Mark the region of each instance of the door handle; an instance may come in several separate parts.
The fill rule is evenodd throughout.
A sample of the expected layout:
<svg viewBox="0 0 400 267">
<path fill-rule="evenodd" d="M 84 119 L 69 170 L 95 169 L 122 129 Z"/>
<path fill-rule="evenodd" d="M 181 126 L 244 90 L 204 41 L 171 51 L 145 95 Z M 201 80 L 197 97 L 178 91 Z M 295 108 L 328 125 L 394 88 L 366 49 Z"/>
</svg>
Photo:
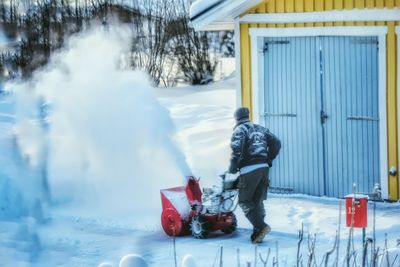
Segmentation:
<svg viewBox="0 0 400 267">
<path fill-rule="evenodd" d="M 328 117 L 327 113 L 325 113 L 322 109 L 320 113 L 321 124 L 324 124 L 328 118 L 329 116 Z"/>
</svg>

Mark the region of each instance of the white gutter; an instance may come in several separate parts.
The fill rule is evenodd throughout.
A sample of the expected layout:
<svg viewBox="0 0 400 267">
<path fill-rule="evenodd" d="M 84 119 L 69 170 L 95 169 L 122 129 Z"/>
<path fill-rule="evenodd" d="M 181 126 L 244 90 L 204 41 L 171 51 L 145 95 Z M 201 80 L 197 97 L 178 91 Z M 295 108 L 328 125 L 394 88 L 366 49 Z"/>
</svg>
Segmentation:
<svg viewBox="0 0 400 267">
<path fill-rule="evenodd" d="M 388 9 L 384 9 L 355 9 L 349 10 L 313 12 L 291 13 L 275 13 L 253 14 L 248 14 L 240 18 L 240 23 L 294 23 L 317 22 L 326 22 L 371 21 L 400 21 L 400 8 Z"/>
</svg>

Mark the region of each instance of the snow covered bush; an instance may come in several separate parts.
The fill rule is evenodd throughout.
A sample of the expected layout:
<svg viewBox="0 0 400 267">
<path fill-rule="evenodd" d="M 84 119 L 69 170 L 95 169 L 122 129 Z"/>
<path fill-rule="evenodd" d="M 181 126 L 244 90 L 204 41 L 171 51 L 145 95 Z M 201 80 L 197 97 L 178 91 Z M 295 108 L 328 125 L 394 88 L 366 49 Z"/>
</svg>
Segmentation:
<svg viewBox="0 0 400 267">
<path fill-rule="evenodd" d="M 186 254 L 182 260 L 182 267 L 197 267 L 196 261 L 194 257 L 192 255 L 188 254 L 187 256 Z"/>
<path fill-rule="evenodd" d="M 396 248 L 393 248 L 389 249 L 382 254 L 378 259 L 378 266 L 383 267 L 389 267 L 400 266 L 400 247 Z"/>
<path fill-rule="evenodd" d="M 173 70 L 173 62 L 171 54 L 171 47 L 168 42 L 171 37 L 168 31 L 168 26 L 171 12 L 174 7 L 173 2 L 175 0 L 162 1 L 156 0 L 152 1 L 144 0 L 136 0 L 136 4 L 142 12 L 138 16 L 133 19 L 133 27 L 131 51 L 131 63 L 132 67 L 146 72 L 151 78 L 154 85 L 158 86 L 161 81 L 164 85 L 166 80 L 173 78 L 167 74 Z M 175 72 L 171 75 L 174 76 Z"/>
<path fill-rule="evenodd" d="M 129 255 L 125 255 L 121 260 L 119 264 L 119 267 L 148 267 L 147 263 L 144 260 L 140 255 L 132 254 L 127 254 Z"/>
<path fill-rule="evenodd" d="M 134 29 L 133 40 L 131 48 L 132 58 L 132 66 L 139 69 L 143 70 L 150 75 L 154 84 L 159 86 L 160 82 L 166 86 L 173 85 L 177 79 L 182 78 L 186 81 L 192 84 L 203 84 L 213 80 L 213 76 L 216 68 L 217 59 L 210 54 L 212 40 L 210 36 L 217 37 L 217 33 L 198 33 L 192 28 L 188 26 L 189 20 L 189 14 L 187 1 L 177 0 L 155 0 L 151 1 L 145 0 L 138 0 L 137 5 L 143 9 L 143 14 L 134 19 Z M 218 49 L 222 49 L 217 39 Z"/>
<path fill-rule="evenodd" d="M 215 33 L 197 32 L 188 25 L 190 21 L 188 7 L 186 2 L 182 0 L 176 0 L 177 4 L 183 8 L 176 9 L 169 27 L 172 36 L 173 36 L 172 40 L 173 52 L 178 61 L 178 65 L 186 80 L 194 85 L 201 84 L 205 84 L 213 80 L 213 77 L 216 69 L 217 63 L 216 51 L 215 50 L 212 57 L 211 46 L 213 38 L 217 36 Z"/>
<path fill-rule="evenodd" d="M 198 33 L 194 31 L 195 30 L 184 25 L 185 30 L 180 37 L 176 37 L 175 42 L 174 52 L 177 57 L 179 67 L 187 81 L 194 85 L 202 84 L 206 84 L 212 81 L 217 64 L 216 57 L 212 58 L 209 52 L 209 33 Z M 183 25 L 189 22 L 183 18 L 179 21 Z"/>
</svg>

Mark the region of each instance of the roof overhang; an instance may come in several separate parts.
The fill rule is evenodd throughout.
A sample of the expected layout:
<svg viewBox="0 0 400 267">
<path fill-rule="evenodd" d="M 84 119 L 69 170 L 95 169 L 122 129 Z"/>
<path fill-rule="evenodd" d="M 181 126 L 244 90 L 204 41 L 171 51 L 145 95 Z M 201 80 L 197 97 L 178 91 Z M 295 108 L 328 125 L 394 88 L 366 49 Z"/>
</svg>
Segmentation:
<svg viewBox="0 0 400 267">
<path fill-rule="evenodd" d="M 234 30 L 234 19 L 245 12 L 249 9 L 255 6 L 264 0 L 198 0 L 192 4 L 190 10 L 190 25 L 197 31 L 207 31 L 230 30 Z"/>
</svg>

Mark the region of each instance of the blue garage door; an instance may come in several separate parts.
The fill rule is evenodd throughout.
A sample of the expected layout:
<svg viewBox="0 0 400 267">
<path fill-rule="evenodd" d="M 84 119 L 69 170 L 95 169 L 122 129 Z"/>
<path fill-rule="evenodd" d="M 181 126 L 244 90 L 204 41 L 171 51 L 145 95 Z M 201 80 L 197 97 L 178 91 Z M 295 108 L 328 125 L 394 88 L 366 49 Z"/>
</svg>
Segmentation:
<svg viewBox="0 0 400 267">
<path fill-rule="evenodd" d="M 264 110 L 261 115 L 265 118 L 265 125 L 274 133 L 279 136 L 282 142 L 282 150 L 271 171 L 272 183 L 274 187 L 314 195 L 323 195 L 341 197 L 352 192 L 352 185 L 355 181 L 358 192 L 370 192 L 374 184 L 379 181 L 378 84 L 378 39 L 374 37 L 312 37 L 266 38 L 264 46 L 265 73 Z"/>
</svg>

